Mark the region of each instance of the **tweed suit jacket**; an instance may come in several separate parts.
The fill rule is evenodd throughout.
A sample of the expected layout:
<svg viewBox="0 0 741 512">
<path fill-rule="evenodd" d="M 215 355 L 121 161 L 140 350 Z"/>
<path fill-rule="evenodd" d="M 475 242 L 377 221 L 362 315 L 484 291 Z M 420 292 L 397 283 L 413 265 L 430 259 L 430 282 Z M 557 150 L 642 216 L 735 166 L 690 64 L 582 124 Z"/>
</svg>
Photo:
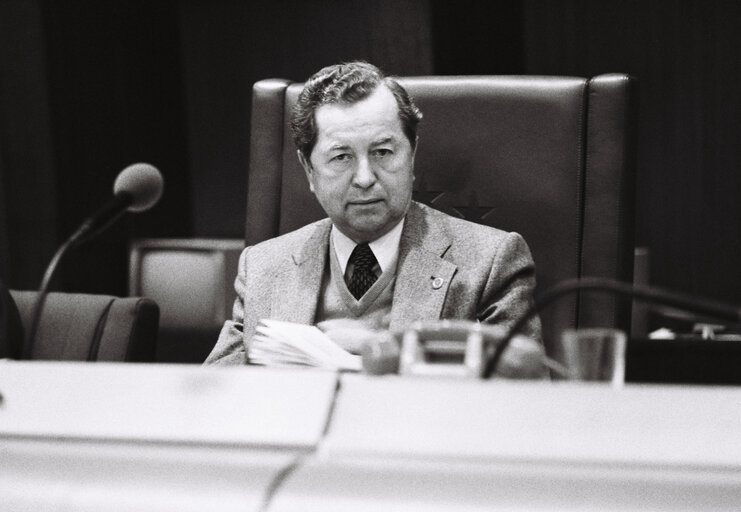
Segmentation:
<svg viewBox="0 0 741 512">
<path fill-rule="evenodd" d="M 399 329 L 417 320 L 458 319 L 477 320 L 506 327 L 517 321 L 531 305 L 535 279 L 534 263 L 527 245 L 519 234 L 506 232 L 453 217 L 413 201 L 406 216 L 400 242 L 398 264 L 390 318 L 390 329 Z M 233 307 L 233 318 L 225 323 L 218 340 L 204 364 L 244 364 L 248 362 L 249 345 L 259 320 L 266 318 L 310 324 L 314 323 L 324 270 L 327 263 L 331 220 L 323 219 L 286 234 L 245 249 L 241 256 L 235 286 L 238 296 Z M 539 319 L 535 317 L 522 332 L 537 340 L 541 339 Z"/>
</svg>

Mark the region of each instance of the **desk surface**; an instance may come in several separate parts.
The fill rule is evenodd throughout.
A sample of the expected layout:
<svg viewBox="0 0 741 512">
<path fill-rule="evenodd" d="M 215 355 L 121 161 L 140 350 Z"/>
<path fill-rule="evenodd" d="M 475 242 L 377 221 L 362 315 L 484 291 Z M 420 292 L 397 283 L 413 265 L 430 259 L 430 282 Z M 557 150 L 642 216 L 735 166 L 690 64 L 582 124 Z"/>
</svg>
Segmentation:
<svg viewBox="0 0 741 512">
<path fill-rule="evenodd" d="M 390 377 L 373 379 L 362 375 L 344 375 L 324 448 L 334 453 L 469 459 L 483 461 L 510 460 L 602 464 L 633 464 L 661 466 L 741 467 L 741 388 L 728 388 L 630 385 L 616 389 L 606 384 L 493 381 Z"/>
<path fill-rule="evenodd" d="M 270 446 L 297 449 L 313 449 L 322 437 L 333 400 L 338 377 L 334 372 L 314 371 L 301 372 L 253 367 L 216 369 L 197 366 L 105 363 L 9 362 L 0 364 L 0 392 L 5 397 L 0 412 L 0 435 L 20 437 L 38 437 L 86 440 L 136 441 L 219 445 Z"/>
<path fill-rule="evenodd" d="M 226 510 L 413 510 L 552 509 L 569 510 L 599 509 L 734 510 L 741 498 L 741 388 L 626 385 L 622 390 L 593 384 L 442 379 L 391 376 L 374 377 L 309 370 L 272 370 L 250 367 L 222 369 L 187 366 L 66 363 L 0 363 L 0 459 L 0 495 L 7 496 L 5 510 L 30 510 L 53 506 L 67 510 L 196 510 L 209 501 Z"/>
</svg>

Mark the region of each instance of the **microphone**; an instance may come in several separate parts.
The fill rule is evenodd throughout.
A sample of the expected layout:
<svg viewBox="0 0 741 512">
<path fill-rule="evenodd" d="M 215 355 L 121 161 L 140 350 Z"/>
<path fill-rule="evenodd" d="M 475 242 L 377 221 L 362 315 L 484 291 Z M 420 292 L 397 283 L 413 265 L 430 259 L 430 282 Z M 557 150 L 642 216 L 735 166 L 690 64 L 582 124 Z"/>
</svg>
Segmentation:
<svg viewBox="0 0 741 512">
<path fill-rule="evenodd" d="M 734 324 L 741 323 L 741 308 L 728 304 L 712 300 L 701 298 L 656 287 L 632 284 L 605 278 L 592 278 L 586 277 L 566 280 L 559 283 L 544 292 L 530 309 L 511 327 L 505 336 L 495 347 L 492 354 L 488 359 L 483 374 L 483 378 L 488 378 L 495 373 L 502 356 L 513 338 L 524 326 L 527 321 L 561 296 L 577 291 L 584 290 L 598 291 L 635 298 L 649 302 L 662 304 L 686 311 L 704 315 L 726 322 Z"/>
<path fill-rule="evenodd" d="M 84 220 L 77 230 L 58 248 L 45 271 L 35 303 L 29 333 L 25 339 L 22 354 L 23 359 L 30 359 L 36 333 L 40 319 L 48 289 L 57 267 L 62 258 L 70 248 L 76 246 L 102 232 L 123 215 L 127 211 L 135 213 L 148 210 L 156 204 L 162 195 L 164 184 L 163 178 L 158 169 L 148 163 L 136 163 L 127 167 L 120 172 L 115 181 L 113 187 L 114 197 L 95 213 Z"/>
<path fill-rule="evenodd" d="M 161 174 L 154 166 L 144 163 L 137 163 L 127 167 L 119 173 L 113 185 L 114 197 L 99 210 L 84 221 L 75 233 L 70 237 L 71 245 L 77 245 L 86 239 L 91 238 L 102 231 L 118 219 L 127 211 L 136 213 L 148 210 L 157 203 L 163 193 L 163 179 Z"/>
</svg>

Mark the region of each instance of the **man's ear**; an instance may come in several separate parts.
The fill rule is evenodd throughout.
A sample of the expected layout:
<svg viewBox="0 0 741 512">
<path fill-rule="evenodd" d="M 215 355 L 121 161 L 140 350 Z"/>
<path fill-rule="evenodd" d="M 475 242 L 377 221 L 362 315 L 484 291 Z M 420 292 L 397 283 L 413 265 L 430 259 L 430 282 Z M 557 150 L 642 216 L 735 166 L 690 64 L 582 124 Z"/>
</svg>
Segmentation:
<svg viewBox="0 0 741 512">
<path fill-rule="evenodd" d="M 313 169 L 309 160 L 305 156 L 301 150 L 297 150 L 297 156 L 299 161 L 305 172 L 307 179 L 309 183 L 310 190 L 313 194 L 314 188 L 312 177 Z"/>
<path fill-rule="evenodd" d="M 419 136 L 416 137 L 414 148 L 413 146 L 412 151 L 412 170 L 414 170 L 414 166 L 416 155 L 417 149 L 419 145 Z M 414 172 L 412 172 L 413 181 L 415 179 L 414 174 Z"/>
</svg>

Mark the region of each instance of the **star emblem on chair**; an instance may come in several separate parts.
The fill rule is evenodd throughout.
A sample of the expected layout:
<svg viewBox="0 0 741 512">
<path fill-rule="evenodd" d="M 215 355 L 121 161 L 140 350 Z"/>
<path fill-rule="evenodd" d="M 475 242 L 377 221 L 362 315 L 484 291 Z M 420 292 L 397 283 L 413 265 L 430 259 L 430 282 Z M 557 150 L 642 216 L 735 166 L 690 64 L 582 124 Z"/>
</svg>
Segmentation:
<svg viewBox="0 0 741 512">
<path fill-rule="evenodd" d="M 444 191 L 414 190 L 413 193 L 413 199 L 418 202 L 431 206 L 442 196 L 446 193 Z"/>
<path fill-rule="evenodd" d="M 468 205 L 462 206 L 453 205 L 452 208 L 462 216 L 466 220 L 477 223 L 485 223 L 486 218 L 496 209 L 492 206 L 480 206 L 477 194 L 474 190 L 470 195 L 470 201 Z"/>
</svg>

